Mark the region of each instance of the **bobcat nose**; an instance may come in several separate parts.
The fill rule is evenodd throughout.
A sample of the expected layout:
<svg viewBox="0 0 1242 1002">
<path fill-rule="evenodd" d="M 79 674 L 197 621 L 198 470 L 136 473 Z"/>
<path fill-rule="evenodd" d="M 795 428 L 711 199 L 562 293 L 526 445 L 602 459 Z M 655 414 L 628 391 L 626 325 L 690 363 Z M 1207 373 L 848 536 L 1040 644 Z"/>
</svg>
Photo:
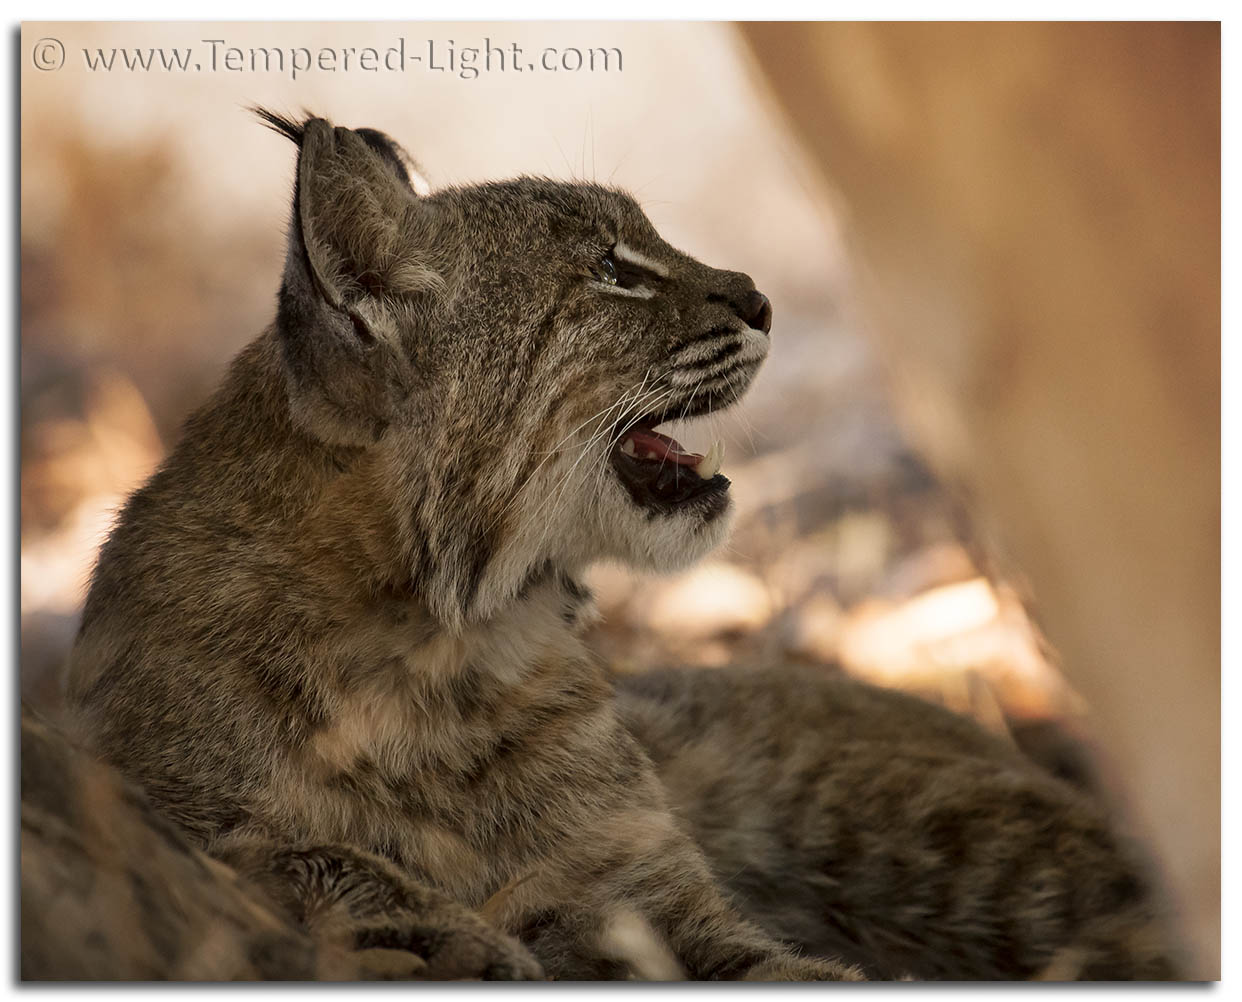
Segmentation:
<svg viewBox="0 0 1242 1002">
<path fill-rule="evenodd" d="M 741 318 L 752 328 L 759 329 L 766 334 L 770 333 L 772 314 L 770 301 L 765 295 L 753 289 L 747 295 L 742 305 Z"/>
</svg>

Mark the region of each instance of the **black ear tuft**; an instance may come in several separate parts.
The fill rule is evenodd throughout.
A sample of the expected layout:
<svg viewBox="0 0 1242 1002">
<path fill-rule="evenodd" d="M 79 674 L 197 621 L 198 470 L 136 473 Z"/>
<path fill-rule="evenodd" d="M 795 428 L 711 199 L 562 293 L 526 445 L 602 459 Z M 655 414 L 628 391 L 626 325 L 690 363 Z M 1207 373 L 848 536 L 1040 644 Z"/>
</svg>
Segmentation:
<svg viewBox="0 0 1242 1002">
<path fill-rule="evenodd" d="M 427 186 L 420 167 L 404 148 L 385 133 L 374 128 L 361 128 L 354 130 L 401 184 L 412 193 L 417 195 L 426 193 Z M 305 136 L 307 124 L 317 118 L 305 110 L 301 121 L 257 105 L 252 105 L 248 109 L 269 128 L 301 146 Z M 424 190 L 418 191 L 420 184 Z"/>
<path fill-rule="evenodd" d="M 371 138 L 310 115 L 300 123 L 262 108 L 254 111 L 266 125 L 298 143 L 299 151 L 284 277 L 278 300 L 275 331 L 280 341 L 294 422 L 314 436 L 333 445 L 368 446 L 398 417 L 414 376 L 401 342 L 398 316 L 372 288 L 409 291 L 415 251 L 407 231 L 408 209 L 419 204 L 409 192 L 409 181 L 381 133 Z"/>
<path fill-rule="evenodd" d="M 288 138 L 300 147 L 305 131 L 305 122 L 296 122 L 288 117 L 256 105 L 249 108 L 266 126 Z M 313 116 L 307 116 L 307 120 Z"/>
</svg>

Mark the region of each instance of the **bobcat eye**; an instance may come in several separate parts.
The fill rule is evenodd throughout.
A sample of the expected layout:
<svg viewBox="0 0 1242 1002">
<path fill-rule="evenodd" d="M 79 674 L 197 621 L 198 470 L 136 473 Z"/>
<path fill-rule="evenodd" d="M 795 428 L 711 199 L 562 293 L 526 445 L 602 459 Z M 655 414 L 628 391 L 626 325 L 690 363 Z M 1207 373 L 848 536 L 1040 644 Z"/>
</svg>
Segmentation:
<svg viewBox="0 0 1242 1002">
<path fill-rule="evenodd" d="M 615 246 L 605 254 L 591 270 L 592 276 L 596 282 L 618 293 L 641 299 L 650 299 L 655 293 L 654 283 L 655 277 L 648 269 L 631 263 L 627 253 L 617 254 L 618 248 Z"/>
<path fill-rule="evenodd" d="M 599 263 L 596 270 L 596 275 L 599 281 L 609 285 L 618 285 L 618 274 L 615 260 L 611 251 L 603 257 Z"/>
</svg>

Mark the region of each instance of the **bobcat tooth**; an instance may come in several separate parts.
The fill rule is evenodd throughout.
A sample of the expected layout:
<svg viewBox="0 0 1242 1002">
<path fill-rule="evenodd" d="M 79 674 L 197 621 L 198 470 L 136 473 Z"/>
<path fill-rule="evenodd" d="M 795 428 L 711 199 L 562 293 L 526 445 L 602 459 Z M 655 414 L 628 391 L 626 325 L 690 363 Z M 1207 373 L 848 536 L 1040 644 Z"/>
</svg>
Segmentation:
<svg viewBox="0 0 1242 1002">
<path fill-rule="evenodd" d="M 717 474 L 722 466 L 724 454 L 724 443 L 718 440 L 713 442 L 707 453 L 695 468 L 695 473 L 704 480 L 709 480 Z"/>
<path fill-rule="evenodd" d="M 629 438 L 626 438 L 621 447 L 621 452 L 628 456 L 636 458 L 636 451 L 633 440 Z"/>
</svg>

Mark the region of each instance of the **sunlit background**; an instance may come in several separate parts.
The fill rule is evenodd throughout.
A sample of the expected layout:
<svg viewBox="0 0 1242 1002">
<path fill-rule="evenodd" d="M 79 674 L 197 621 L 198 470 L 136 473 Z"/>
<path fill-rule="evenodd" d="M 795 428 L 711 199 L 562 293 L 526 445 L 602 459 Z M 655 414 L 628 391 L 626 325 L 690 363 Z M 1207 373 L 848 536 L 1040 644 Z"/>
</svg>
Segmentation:
<svg viewBox="0 0 1242 1002">
<path fill-rule="evenodd" d="M 418 158 L 433 186 L 528 173 L 604 180 L 634 192 L 668 241 L 711 264 L 749 272 L 774 304 L 773 351 L 743 407 L 716 420 L 740 513 L 730 546 L 689 573 L 652 583 L 615 568 L 598 568 L 592 579 L 604 617 L 592 640 L 619 673 L 660 665 L 802 662 L 919 692 L 1019 741 L 1064 771 L 1073 772 L 1086 709 L 1055 669 L 1020 600 L 1022 581 L 994 581 L 986 572 L 970 522 L 898 433 L 878 365 L 857 325 L 837 230 L 812 172 L 755 84 L 746 52 L 728 26 L 707 24 L 161 25 L 27 25 L 22 36 L 55 38 L 64 47 L 62 67 L 22 69 L 21 312 L 21 600 L 23 697 L 54 711 L 92 562 L 119 503 L 152 471 L 226 364 L 274 315 L 294 152 L 244 111 L 252 102 L 387 130 Z M 476 46 L 517 44 L 530 53 L 607 47 L 621 53 L 620 71 L 454 73 L 423 68 L 400 72 L 210 72 L 211 38 L 239 48 L 388 48 L 404 37 L 408 52 Z M 200 71 L 126 70 L 119 54 L 109 72 L 87 70 L 81 52 L 193 48 Z M 691 448 L 705 446 L 714 428 L 693 425 L 677 435 Z"/>
</svg>

